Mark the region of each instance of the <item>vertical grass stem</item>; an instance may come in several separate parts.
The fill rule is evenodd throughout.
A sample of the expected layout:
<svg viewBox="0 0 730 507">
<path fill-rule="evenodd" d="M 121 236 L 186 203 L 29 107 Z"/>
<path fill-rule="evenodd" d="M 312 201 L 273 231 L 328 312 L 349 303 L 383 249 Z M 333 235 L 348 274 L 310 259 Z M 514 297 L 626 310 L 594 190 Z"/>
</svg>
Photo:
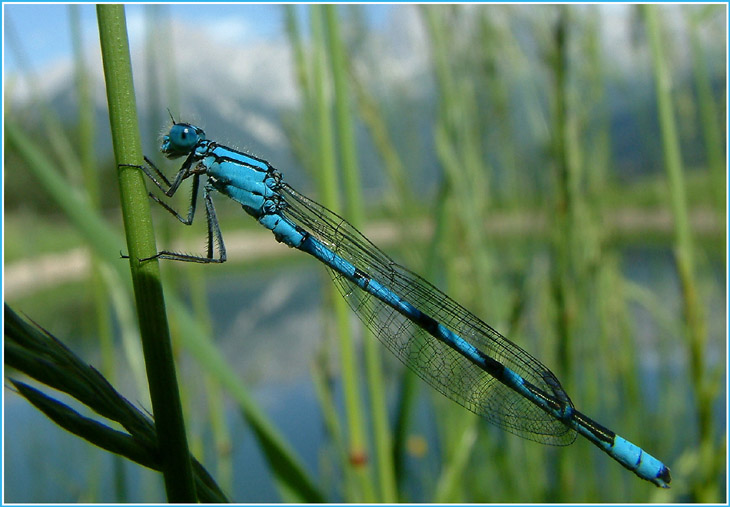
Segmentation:
<svg viewBox="0 0 730 507">
<path fill-rule="evenodd" d="M 659 14 L 656 6 L 642 5 L 652 55 L 659 121 L 662 137 L 665 169 L 667 173 L 674 222 L 676 263 L 682 291 L 690 364 L 690 371 L 696 406 L 699 441 L 701 448 L 713 439 L 712 408 L 712 390 L 705 380 L 706 365 L 704 356 L 707 338 L 706 327 L 697 285 L 694 259 L 695 255 L 687 208 L 687 201 L 679 139 L 672 105 L 671 90 L 672 85 L 668 66 L 665 55 Z M 702 489 L 714 482 L 712 470 L 704 470 L 702 482 L 695 484 L 695 499 L 702 496 Z"/>
<path fill-rule="evenodd" d="M 153 409 L 167 497 L 170 502 L 196 502 L 196 496 L 175 369 L 158 264 L 154 261 L 141 263 L 138 259 L 154 256 L 157 252 L 150 216 L 149 203 L 142 173 L 138 169 L 120 166 L 124 164 L 139 164 L 142 160 L 141 142 L 139 132 L 124 9 L 123 5 L 98 5 L 97 13 L 114 151 L 117 165 L 124 222 L 137 310 Z"/>
</svg>

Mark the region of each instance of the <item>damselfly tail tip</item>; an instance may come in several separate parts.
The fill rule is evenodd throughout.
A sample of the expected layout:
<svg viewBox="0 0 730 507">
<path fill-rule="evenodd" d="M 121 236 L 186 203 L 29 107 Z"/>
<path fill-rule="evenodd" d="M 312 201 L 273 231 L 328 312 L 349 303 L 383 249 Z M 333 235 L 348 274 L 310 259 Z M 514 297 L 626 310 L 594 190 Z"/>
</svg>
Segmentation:
<svg viewBox="0 0 730 507">
<path fill-rule="evenodd" d="M 663 465 L 660 469 L 655 478 L 650 480 L 657 486 L 666 489 L 670 488 L 671 477 L 669 468 Z"/>
</svg>

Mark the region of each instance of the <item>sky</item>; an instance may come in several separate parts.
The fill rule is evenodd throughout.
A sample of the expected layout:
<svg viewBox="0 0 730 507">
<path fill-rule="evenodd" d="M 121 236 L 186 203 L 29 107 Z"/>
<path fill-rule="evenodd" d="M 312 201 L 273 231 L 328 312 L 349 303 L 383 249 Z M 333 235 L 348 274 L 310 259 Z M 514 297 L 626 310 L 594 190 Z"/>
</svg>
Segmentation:
<svg viewBox="0 0 730 507">
<path fill-rule="evenodd" d="M 225 44 L 246 43 L 253 41 L 279 40 L 284 38 L 284 18 L 281 4 L 165 4 L 157 7 L 173 20 L 191 26 L 196 25 L 214 41 Z M 26 58 L 35 70 L 63 58 L 71 58 L 72 50 L 69 17 L 69 6 L 62 4 L 4 4 L 4 28 L 13 30 L 21 41 Z M 130 43 L 133 47 L 144 35 L 145 11 L 149 5 L 127 4 L 126 12 Z M 80 16 L 84 46 L 98 45 L 95 5 L 91 4 L 79 4 L 78 8 Z M 368 22 L 372 25 L 382 25 L 390 10 L 391 6 L 373 5 L 366 9 Z M 5 72 L 15 72 L 18 68 L 18 60 L 13 48 L 5 46 Z M 298 6 L 302 14 L 306 12 L 306 5 Z"/>
<path fill-rule="evenodd" d="M 276 135 L 264 136 L 264 119 L 254 117 L 252 105 L 265 104 L 271 112 L 296 106 L 299 98 L 290 46 L 285 33 L 284 10 L 280 4 L 205 4 L 125 5 L 136 85 L 143 91 L 152 70 L 163 70 L 160 65 L 145 68 L 148 33 L 174 33 L 172 44 L 158 43 L 162 54 L 175 55 L 161 62 L 169 61 L 179 94 L 176 101 L 166 96 L 166 107 L 187 106 L 194 112 L 201 96 L 217 104 L 206 103 L 206 113 L 216 112 L 238 122 L 247 117 L 258 126 L 262 136 L 272 141 Z M 74 79 L 69 5 L 59 4 L 4 4 L 4 69 L 6 101 L 32 99 L 37 89 L 46 99 L 61 96 L 59 90 L 70 89 Z M 365 67 L 362 76 L 374 90 L 386 89 L 418 95 L 430 67 L 428 42 L 423 33 L 425 29 L 416 9 L 406 4 L 392 5 L 370 4 L 363 6 L 367 37 L 363 44 L 370 59 L 356 62 Z M 635 44 L 631 7 L 626 5 L 602 5 L 602 34 L 607 68 L 626 76 L 648 76 L 645 68 L 635 69 L 638 51 L 648 51 L 645 43 Z M 75 5 L 79 14 L 85 61 L 95 79 L 95 98 L 100 105 L 105 101 L 95 6 L 91 4 Z M 671 10 L 680 22 L 671 39 L 676 55 L 689 46 L 681 36 L 683 5 L 663 9 L 667 15 Z M 155 9 L 160 18 L 169 20 L 170 31 L 156 31 L 150 15 Z M 296 5 L 302 29 L 306 32 L 308 5 Z M 540 34 L 530 33 L 524 50 L 529 54 L 530 44 L 541 44 Z M 530 62 L 525 61 L 509 70 L 517 73 L 530 71 Z M 496 22 L 505 16 L 504 8 L 495 10 Z M 22 70 L 28 70 L 20 81 L 13 78 Z M 144 107 L 145 95 L 141 94 L 138 103 Z M 524 16 L 524 10 L 509 15 Z M 549 25 L 551 17 L 543 19 Z M 518 32 L 513 41 L 519 42 Z"/>
<path fill-rule="evenodd" d="M 59 58 L 70 58 L 72 52 L 68 5 L 42 4 L 11 5 L 5 4 L 4 26 L 19 34 L 27 57 L 32 66 L 37 69 Z M 283 36 L 283 22 L 280 5 L 246 5 L 243 11 L 240 5 L 210 5 L 203 8 L 198 5 L 169 4 L 159 7 L 172 17 L 192 24 L 198 23 L 202 29 L 214 36 L 223 38 L 228 37 L 274 38 Z M 95 6 L 91 4 L 77 5 L 80 15 L 84 45 L 98 44 Z M 144 10 L 151 6 L 131 4 L 126 6 L 127 21 L 131 45 L 144 34 Z M 5 71 L 17 70 L 17 57 L 10 48 L 6 48 Z"/>
<path fill-rule="evenodd" d="M 270 151 L 287 145 L 277 112 L 296 107 L 300 98 L 295 77 L 290 45 L 285 30 L 285 12 L 281 4 L 207 4 L 124 5 L 136 86 L 140 91 L 136 100 L 140 111 L 149 113 L 150 124 L 167 125 L 166 107 L 171 108 L 178 119 L 200 122 L 206 128 L 215 126 L 230 136 L 225 142 L 247 139 L 246 148 Z M 21 104 L 42 98 L 51 102 L 66 119 L 74 115 L 74 64 L 71 27 L 71 6 L 63 4 L 4 4 L 4 85 L 5 103 Z M 79 4 L 74 6 L 79 17 L 85 65 L 92 79 L 92 96 L 99 112 L 105 111 L 105 91 L 95 5 Z M 408 34 L 417 16 L 413 8 L 384 5 L 367 5 L 361 9 L 368 32 L 398 38 Z M 414 68 L 413 61 L 422 62 L 428 47 L 424 44 L 408 45 L 405 50 L 397 51 L 391 41 L 383 43 L 381 38 L 378 48 L 386 48 L 388 54 L 379 60 L 398 79 L 409 79 Z M 150 106 L 147 86 L 153 74 L 147 65 L 150 33 L 158 35 L 172 34 L 172 41 L 158 40 L 159 55 L 174 55 L 170 66 L 163 68 L 157 63 L 156 74 L 174 78 L 174 87 L 167 81 L 155 85 L 165 94 Z M 297 5 L 296 10 L 303 39 L 307 38 L 309 5 Z M 155 31 L 155 17 L 165 20 L 162 30 Z M 156 141 L 157 132 L 146 132 L 148 138 Z M 380 78 L 385 80 L 387 73 L 377 72 Z"/>
</svg>

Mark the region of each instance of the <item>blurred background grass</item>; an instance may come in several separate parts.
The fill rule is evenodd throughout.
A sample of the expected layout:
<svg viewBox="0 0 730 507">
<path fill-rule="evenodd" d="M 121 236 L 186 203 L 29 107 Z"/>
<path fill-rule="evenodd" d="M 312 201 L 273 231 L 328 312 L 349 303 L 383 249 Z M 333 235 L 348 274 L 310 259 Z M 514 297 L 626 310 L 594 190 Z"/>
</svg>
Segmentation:
<svg viewBox="0 0 730 507">
<path fill-rule="evenodd" d="M 230 260 L 222 266 L 163 264 L 168 291 L 181 297 L 209 340 L 214 340 L 228 364 L 213 366 L 184 338 L 179 343 L 180 376 L 192 449 L 235 501 L 306 500 L 303 472 L 329 502 L 726 502 L 726 176 L 724 143 L 726 6 L 277 6 L 140 6 L 127 9 L 145 152 L 158 162 L 158 134 L 166 128 L 165 107 L 180 120 L 201 123 L 210 137 L 270 160 L 292 185 L 346 217 L 400 262 L 426 277 L 554 370 L 579 409 L 663 460 L 672 470 L 672 490 L 657 491 L 582 440 L 567 449 L 546 447 L 505 434 L 428 389 L 401 368 L 359 325 L 316 263 L 280 246 L 234 205 L 216 200 Z M 78 349 L 130 398 L 149 408 L 130 296 L 113 269 L 123 244 L 93 17 L 84 6 L 6 6 L 4 257 L 5 300 Z M 162 499 L 156 477 L 68 438 L 5 391 L 6 501 L 154 501 Z M 181 243 L 191 252 L 203 247 L 204 225 L 188 231 L 162 212 L 155 215 L 159 246 Z M 27 26 L 42 26 L 46 18 L 72 41 L 69 57 L 49 62 Z M 271 443 L 251 420 L 259 409 L 290 451 L 272 458 Z M 91 214 L 121 238 L 99 247 L 89 243 Z M 250 388 L 258 409 L 244 408 L 245 393 L 232 394 L 224 369 Z M 33 440 L 23 428 L 41 428 L 54 438 Z M 171 318 L 173 336 L 188 333 L 191 326 Z M 53 166 L 45 169 L 31 155 L 43 155 Z M 65 465 L 71 458 L 79 464 L 72 473 Z"/>
</svg>

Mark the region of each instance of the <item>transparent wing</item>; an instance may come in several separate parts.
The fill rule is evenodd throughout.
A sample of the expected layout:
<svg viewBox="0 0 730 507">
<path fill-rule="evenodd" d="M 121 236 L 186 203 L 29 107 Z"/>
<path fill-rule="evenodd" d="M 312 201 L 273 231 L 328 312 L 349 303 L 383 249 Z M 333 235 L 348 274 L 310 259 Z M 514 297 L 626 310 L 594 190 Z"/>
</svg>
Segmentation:
<svg viewBox="0 0 730 507">
<path fill-rule="evenodd" d="M 391 307 L 363 290 L 336 271 L 330 269 L 333 280 L 340 292 L 357 315 L 388 349 L 432 387 L 488 421 L 524 438 L 551 445 L 568 445 L 575 440 L 576 432 L 562 423 L 467 359 L 458 352 L 434 337 Z M 555 400 L 573 405 L 552 372 L 535 358 L 486 324 L 421 277 L 396 263 L 343 218 L 319 204 L 300 194 L 286 184 L 281 184 L 280 192 L 286 204 L 281 213 L 300 226 L 371 278 L 376 280 L 475 346 L 485 354 L 511 369 Z"/>
</svg>

